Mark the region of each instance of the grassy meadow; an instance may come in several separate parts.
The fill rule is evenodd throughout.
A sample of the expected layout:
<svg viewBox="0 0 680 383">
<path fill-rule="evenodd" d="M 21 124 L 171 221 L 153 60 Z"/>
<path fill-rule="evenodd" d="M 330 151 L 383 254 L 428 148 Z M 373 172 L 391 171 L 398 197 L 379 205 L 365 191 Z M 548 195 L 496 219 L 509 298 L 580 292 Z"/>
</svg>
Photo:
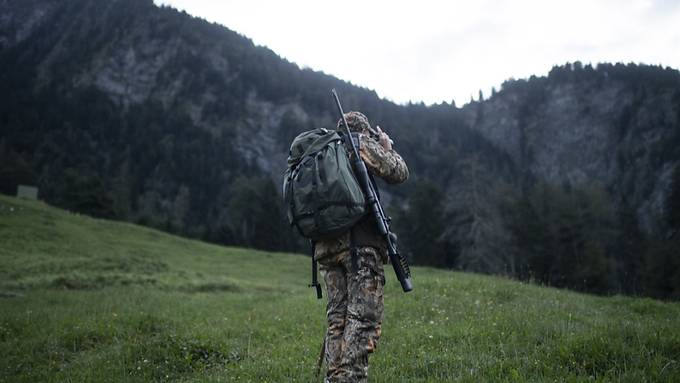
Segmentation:
<svg viewBox="0 0 680 383">
<path fill-rule="evenodd" d="M 1 196 L 0 207 L 0 382 L 319 382 L 314 373 L 324 331 L 326 300 L 317 300 L 309 284 L 309 257 L 225 247 L 184 239 L 139 226 L 76 215 L 36 202 Z M 389 268 L 387 272 L 386 308 L 383 335 L 377 353 L 371 357 L 370 382 L 680 382 L 680 304 L 630 297 L 600 297 L 526 284 L 502 278 L 414 267 L 414 292 L 403 295 Z"/>
</svg>

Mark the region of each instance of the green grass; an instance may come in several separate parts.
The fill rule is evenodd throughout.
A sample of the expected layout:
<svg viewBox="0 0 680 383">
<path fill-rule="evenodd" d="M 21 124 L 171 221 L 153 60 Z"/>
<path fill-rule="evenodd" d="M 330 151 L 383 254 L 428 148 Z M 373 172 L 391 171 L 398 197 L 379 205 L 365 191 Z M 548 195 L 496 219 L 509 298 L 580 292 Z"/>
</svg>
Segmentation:
<svg viewBox="0 0 680 383">
<path fill-rule="evenodd" d="M 134 382 L 157 381 L 198 382 L 312 382 L 324 330 L 325 306 L 308 287 L 309 259 L 303 256 L 222 247 L 183 239 L 138 226 L 76 215 L 36 202 L 0 196 L 0 382 Z M 680 304 L 625 297 L 598 297 L 515 282 L 508 279 L 417 267 L 413 269 L 415 292 L 403 295 L 389 268 L 384 329 L 378 352 L 371 357 L 371 382 L 680 382 Z"/>
</svg>

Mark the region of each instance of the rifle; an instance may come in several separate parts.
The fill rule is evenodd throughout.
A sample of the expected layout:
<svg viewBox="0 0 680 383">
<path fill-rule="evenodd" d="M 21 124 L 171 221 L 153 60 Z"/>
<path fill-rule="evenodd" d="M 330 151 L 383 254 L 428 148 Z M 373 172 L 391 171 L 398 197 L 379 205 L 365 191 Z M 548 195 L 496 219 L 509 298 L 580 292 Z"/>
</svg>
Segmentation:
<svg viewBox="0 0 680 383">
<path fill-rule="evenodd" d="M 377 224 L 379 233 L 383 236 L 387 243 L 388 253 L 392 266 L 404 292 L 410 292 L 413 288 L 410 278 L 410 271 L 409 266 L 405 258 L 398 251 L 396 243 L 397 238 L 395 234 L 391 232 L 389 226 L 390 218 L 386 216 L 379 199 L 374 185 L 371 180 L 365 164 L 361 158 L 356 144 L 354 142 L 336 91 L 332 89 L 332 94 L 344 125 L 346 132 L 343 138 L 348 149 L 351 148 L 353 155 L 352 164 L 355 174 L 365 196 L 368 204 Z"/>
</svg>

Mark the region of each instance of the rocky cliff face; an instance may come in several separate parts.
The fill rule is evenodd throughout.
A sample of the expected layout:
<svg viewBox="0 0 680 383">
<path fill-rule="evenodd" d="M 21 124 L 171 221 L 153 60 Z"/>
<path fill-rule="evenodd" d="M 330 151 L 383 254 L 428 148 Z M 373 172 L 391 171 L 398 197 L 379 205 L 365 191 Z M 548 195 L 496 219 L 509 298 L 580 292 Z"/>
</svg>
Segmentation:
<svg viewBox="0 0 680 383">
<path fill-rule="evenodd" d="M 65 4 L 51 0 L 22 2 L 6 0 L 0 4 L 0 46 L 6 52 L 15 49 L 24 53 L 37 45 L 45 44 L 31 59 L 35 72 L 31 79 L 34 86 L 53 85 L 67 90 L 92 88 L 103 93 L 126 113 L 132 105 L 140 105 L 151 100 L 166 109 L 180 110 L 190 117 L 193 126 L 204 130 L 217 137 L 228 135 L 244 161 L 268 173 L 280 175 L 285 167 L 285 155 L 277 141 L 277 131 L 285 114 L 290 114 L 304 125 L 314 119 L 296 102 L 274 103 L 260 96 L 256 87 L 243 84 L 252 73 L 242 73 L 264 56 L 274 54 L 261 48 L 255 48 L 251 41 L 225 29 L 212 33 L 216 29 L 201 20 L 191 18 L 166 8 L 157 8 L 149 1 L 81 1 Z M 236 120 L 230 117 L 229 106 L 243 109 L 237 112 L 248 117 Z M 233 103 L 234 90 L 238 90 L 244 97 Z M 281 62 L 288 70 L 297 69 L 294 65 Z M 251 51 L 258 52 L 252 57 L 243 57 Z"/>
<path fill-rule="evenodd" d="M 0 4 L 0 8 L 3 12 L 0 16 L 0 47 L 4 49 L 15 45 L 23 41 L 30 36 L 33 31 L 42 23 L 47 16 L 54 12 L 56 4 L 47 2 L 35 1 L 30 1 L 20 2 L 7 0 L 3 0 Z"/>
<path fill-rule="evenodd" d="M 676 147 L 680 125 L 680 96 L 677 72 L 668 69 L 668 80 L 655 87 L 653 78 L 635 79 L 609 74 L 624 68 L 603 66 L 597 71 L 576 65 L 561 70 L 574 77 L 569 80 L 533 79 L 527 83 L 508 84 L 508 89 L 502 91 L 480 105 L 466 107 L 468 123 L 509 154 L 525 176 L 558 185 L 568 184 L 577 186 L 594 182 L 601 183 L 612 195 L 618 204 L 625 202 L 636 207 L 642 225 L 649 233 L 660 229 L 665 199 L 670 189 L 670 176 L 679 159 Z"/>
</svg>

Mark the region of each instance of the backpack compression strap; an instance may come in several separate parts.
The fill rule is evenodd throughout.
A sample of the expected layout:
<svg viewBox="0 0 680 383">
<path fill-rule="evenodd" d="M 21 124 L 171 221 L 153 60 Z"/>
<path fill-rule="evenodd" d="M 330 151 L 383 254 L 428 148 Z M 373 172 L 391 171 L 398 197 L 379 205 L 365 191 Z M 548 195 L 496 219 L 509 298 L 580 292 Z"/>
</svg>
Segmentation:
<svg viewBox="0 0 680 383">
<path fill-rule="evenodd" d="M 295 159 L 294 163 L 298 164 L 302 162 L 305 158 L 315 153 L 322 148 L 330 143 L 334 141 L 341 141 L 341 137 L 336 132 L 332 132 L 319 137 L 311 143 L 301 155 Z"/>
<path fill-rule="evenodd" d="M 312 258 L 312 283 L 308 287 L 316 287 L 317 299 L 322 299 L 322 290 L 320 285 L 318 282 L 318 277 L 317 262 L 315 258 L 315 247 L 316 245 L 314 241 L 310 241 L 311 246 Z"/>
</svg>

